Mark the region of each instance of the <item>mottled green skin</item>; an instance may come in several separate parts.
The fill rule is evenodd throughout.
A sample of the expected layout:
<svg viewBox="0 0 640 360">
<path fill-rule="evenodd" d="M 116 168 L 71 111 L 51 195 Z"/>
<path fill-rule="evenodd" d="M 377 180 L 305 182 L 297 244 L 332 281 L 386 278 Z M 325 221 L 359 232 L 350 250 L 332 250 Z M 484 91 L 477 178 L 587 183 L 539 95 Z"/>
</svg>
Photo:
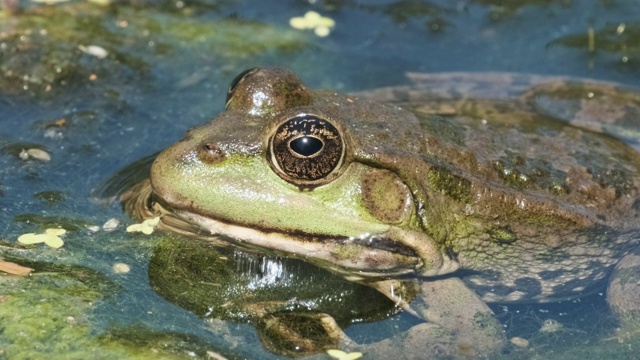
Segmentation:
<svg viewBox="0 0 640 360">
<path fill-rule="evenodd" d="M 428 182 L 423 192 L 425 207 L 422 223 L 439 244 L 446 244 L 464 269 L 477 270 L 480 274 L 464 277 L 465 281 L 488 301 L 543 301 L 575 295 L 598 287 L 600 281 L 606 279 L 617 262 L 639 243 L 640 226 L 638 194 L 640 157 L 637 151 L 621 138 L 625 135 L 636 134 L 640 121 L 640 95 L 611 84 L 506 74 L 469 74 L 457 85 L 468 94 L 438 92 L 439 81 L 457 82 L 456 74 L 443 80 L 437 76 L 415 75 L 416 86 L 379 90 L 372 95 L 393 100 L 386 92 L 413 108 L 424 131 L 416 135 L 416 143 L 423 144 L 420 152 Z M 482 84 L 490 80 L 498 91 Z"/>
<path fill-rule="evenodd" d="M 234 81 L 227 102 L 227 110 L 208 123 L 192 130 L 180 141 L 160 154 L 151 168 L 150 185 L 144 183 L 126 203 L 142 217 L 162 214 L 162 228 L 208 239 L 220 246 L 232 246 L 300 258 L 378 289 L 406 309 L 451 332 L 446 336 L 423 327 L 406 338 L 413 345 L 418 338 L 426 349 L 444 349 L 453 356 L 486 354 L 499 349 L 503 341 L 490 311 L 475 295 L 486 301 L 545 301 L 578 296 L 603 286 L 616 264 L 640 242 L 640 154 L 629 143 L 636 138 L 640 95 L 611 84 L 592 82 L 570 82 L 566 79 L 508 74 L 411 74 L 412 86 L 382 89 L 354 95 L 308 90 L 292 72 L 277 68 L 260 69 Z M 345 147 L 336 169 L 311 182 L 283 172 L 276 163 L 275 134 L 282 123 L 301 115 L 313 115 L 335 126 Z M 411 283 L 394 280 L 398 275 L 414 274 L 420 279 Z M 474 319 L 492 319 L 479 327 Z M 459 339 L 450 347 L 450 337 Z M 221 241 L 216 234 L 229 236 Z"/>
</svg>

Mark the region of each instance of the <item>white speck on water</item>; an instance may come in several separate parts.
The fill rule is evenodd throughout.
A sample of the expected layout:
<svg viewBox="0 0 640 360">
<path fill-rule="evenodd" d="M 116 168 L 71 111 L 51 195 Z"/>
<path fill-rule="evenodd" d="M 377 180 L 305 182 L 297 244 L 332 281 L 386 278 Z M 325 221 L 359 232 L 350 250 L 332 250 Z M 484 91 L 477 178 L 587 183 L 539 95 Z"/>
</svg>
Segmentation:
<svg viewBox="0 0 640 360">
<path fill-rule="evenodd" d="M 89 55 L 102 59 L 106 58 L 108 55 L 108 51 L 103 48 L 99 46 L 95 45 L 83 46 L 85 45 L 79 45 L 78 48 L 83 52 Z"/>
</svg>

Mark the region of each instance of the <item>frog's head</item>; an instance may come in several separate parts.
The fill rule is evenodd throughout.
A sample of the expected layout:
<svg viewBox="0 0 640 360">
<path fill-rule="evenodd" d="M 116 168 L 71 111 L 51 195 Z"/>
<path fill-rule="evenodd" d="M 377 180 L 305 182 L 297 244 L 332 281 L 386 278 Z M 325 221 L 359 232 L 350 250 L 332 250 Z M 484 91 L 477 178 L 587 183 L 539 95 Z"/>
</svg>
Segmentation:
<svg viewBox="0 0 640 360">
<path fill-rule="evenodd" d="M 378 141 L 371 134 L 388 132 L 389 120 L 408 115 L 398 109 L 326 91 L 309 91 L 294 73 L 282 68 L 256 68 L 244 72 L 234 79 L 228 91 L 226 110 L 208 123 L 189 131 L 182 140 L 165 150 L 156 158 L 151 170 L 151 182 L 156 202 L 165 214 L 164 226 L 189 225 L 201 236 L 224 235 L 237 246 L 301 258 L 356 278 L 381 275 L 390 276 L 414 273 L 425 275 L 444 273 L 452 270 L 433 241 L 421 231 L 417 208 L 412 189 L 392 167 L 375 159 L 382 158 L 363 151 L 365 143 Z M 383 149 L 386 145 L 373 143 L 365 147 Z"/>
</svg>

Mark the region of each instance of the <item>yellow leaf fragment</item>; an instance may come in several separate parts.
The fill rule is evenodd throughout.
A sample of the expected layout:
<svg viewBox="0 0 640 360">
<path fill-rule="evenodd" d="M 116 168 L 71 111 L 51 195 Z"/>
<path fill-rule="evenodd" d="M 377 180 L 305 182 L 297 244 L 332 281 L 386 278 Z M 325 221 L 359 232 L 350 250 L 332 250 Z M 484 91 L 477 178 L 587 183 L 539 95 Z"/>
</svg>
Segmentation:
<svg viewBox="0 0 640 360">
<path fill-rule="evenodd" d="M 45 162 L 51 161 L 51 157 L 48 152 L 45 151 L 40 149 L 34 148 L 26 150 L 26 154 L 31 158 Z"/>
<path fill-rule="evenodd" d="M 529 341 L 523 338 L 519 337 L 514 337 L 510 339 L 510 342 L 515 346 L 521 348 L 525 348 L 529 347 Z"/>
<path fill-rule="evenodd" d="M 328 35 L 333 27 L 335 26 L 335 21 L 328 17 L 323 17 L 318 13 L 314 11 L 309 11 L 302 17 L 294 17 L 290 19 L 289 23 L 291 27 L 296 29 L 301 30 L 313 29 L 315 34 L 320 37 L 324 37 Z"/>
<path fill-rule="evenodd" d="M 359 358 L 363 356 L 363 354 L 359 352 L 357 352 L 347 353 L 341 350 L 335 349 L 329 349 L 331 350 L 327 350 L 327 354 L 333 358 L 340 360 L 354 360 Z"/>
<path fill-rule="evenodd" d="M 27 233 L 22 235 L 18 238 L 18 242 L 29 245 L 30 244 L 42 243 L 46 240 L 44 234 Z"/>
<path fill-rule="evenodd" d="M 89 2 L 94 3 L 98 5 L 105 6 L 107 6 L 113 3 L 113 1 L 111 0 L 89 0 Z"/>
<path fill-rule="evenodd" d="M 304 30 L 307 29 L 307 24 L 306 20 L 302 17 L 294 17 L 290 19 L 289 23 L 292 28 L 300 30 Z"/>
<path fill-rule="evenodd" d="M 129 232 L 141 232 L 147 235 L 152 234 L 156 225 L 159 223 L 160 217 L 155 217 L 153 218 L 144 220 L 142 223 L 138 224 L 133 224 L 127 227 L 126 231 Z"/>
<path fill-rule="evenodd" d="M 131 224 L 133 225 L 129 225 L 126 229 L 127 232 L 141 232 L 143 227 L 142 224 Z"/>
<path fill-rule="evenodd" d="M 210 350 L 206 352 L 208 358 L 215 360 L 227 360 L 227 358 L 223 356 L 216 352 Z"/>
<path fill-rule="evenodd" d="M 86 46 L 82 45 L 79 45 L 78 48 L 83 52 L 89 55 L 102 59 L 106 58 L 108 55 L 108 51 L 103 48 L 99 46 L 95 45 L 90 45 Z"/>
<path fill-rule="evenodd" d="M 110 218 L 103 226 L 103 230 L 106 231 L 112 231 L 116 229 L 119 225 L 120 221 L 114 218 Z"/>
<path fill-rule="evenodd" d="M 18 242 L 25 244 L 31 244 L 44 243 L 49 246 L 53 248 L 59 248 L 63 246 L 64 242 L 59 236 L 66 233 L 66 229 L 50 228 L 51 229 L 46 229 L 44 234 L 27 233 L 22 235 L 18 238 Z"/>
<path fill-rule="evenodd" d="M 314 33 L 319 37 L 325 37 L 329 35 L 330 31 L 330 30 L 328 27 L 324 26 L 319 26 L 314 29 Z"/>
<path fill-rule="evenodd" d="M 124 263 L 115 263 L 112 267 L 113 272 L 117 274 L 125 274 L 130 272 L 130 270 L 131 270 L 129 265 Z"/>
<path fill-rule="evenodd" d="M 53 248 L 57 248 L 55 249 L 62 247 L 64 244 L 63 240 L 59 237 L 54 235 L 48 235 L 47 239 L 45 240 L 45 244 Z"/>
<path fill-rule="evenodd" d="M 66 2 L 71 0 L 31 0 L 32 2 L 37 3 L 41 3 L 49 5 L 58 4 L 56 3 L 61 3 Z"/>
<path fill-rule="evenodd" d="M 61 228 L 50 228 L 45 230 L 45 234 L 56 236 L 58 236 L 62 235 L 66 233 L 66 230 Z"/>
<path fill-rule="evenodd" d="M 148 226 L 155 227 L 159 222 L 160 221 L 160 217 L 153 217 L 155 218 L 148 219 L 143 222 L 143 224 L 147 224 Z"/>
<path fill-rule="evenodd" d="M 314 11 L 309 11 L 305 13 L 304 18 L 306 20 L 308 24 L 313 25 L 317 24 L 321 19 L 322 17 L 320 14 Z"/>
<path fill-rule="evenodd" d="M 8 262 L 6 261 L 0 260 L 0 271 L 14 275 L 25 276 L 29 275 L 33 270 L 33 269 L 26 267 L 20 265 L 12 262 Z"/>
</svg>

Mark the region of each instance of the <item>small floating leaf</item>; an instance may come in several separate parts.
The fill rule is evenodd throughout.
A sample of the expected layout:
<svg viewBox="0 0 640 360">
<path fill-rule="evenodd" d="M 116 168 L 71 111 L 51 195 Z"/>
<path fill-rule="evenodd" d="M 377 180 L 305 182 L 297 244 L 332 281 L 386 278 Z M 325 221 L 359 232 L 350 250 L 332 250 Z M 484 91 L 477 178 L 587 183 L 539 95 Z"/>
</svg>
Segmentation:
<svg viewBox="0 0 640 360">
<path fill-rule="evenodd" d="M 45 232 L 46 234 L 56 236 L 62 235 L 66 233 L 66 230 L 61 228 L 49 228 L 51 229 L 46 229 Z"/>
<path fill-rule="evenodd" d="M 82 45 L 79 45 L 78 48 L 83 52 L 89 55 L 94 56 L 100 59 L 105 59 L 108 55 L 108 51 L 103 48 L 99 46 L 95 45 L 90 45 L 86 46 Z"/>
<path fill-rule="evenodd" d="M 27 233 L 22 235 L 18 238 L 18 242 L 25 244 L 31 244 L 44 243 L 49 246 L 53 248 L 59 248 L 63 246 L 64 242 L 59 236 L 66 233 L 66 229 L 54 228 L 49 228 L 51 229 L 46 229 L 44 234 Z"/>
<path fill-rule="evenodd" d="M 363 356 L 363 354 L 359 352 L 357 352 L 347 353 L 341 350 L 335 349 L 329 349 L 331 350 L 327 350 L 327 354 L 333 358 L 340 360 L 354 360 L 359 358 Z"/>
<path fill-rule="evenodd" d="M 45 151 L 41 149 L 35 148 L 30 149 L 26 150 L 26 154 L 31 158 L 45 162 L 51 161 L 51 157 L 48 152 Z"/>
<path fill-rule="evenodd" d="M 142 224 L 131 224 L 133 225 L 129 225 L 126 229 L 127 232 L 141 232 L 143 231 L 143 227 Z"/>
<path fill-rule="evenodd" d="M 37 3 L 41 3 L 49 5 L 51 5 L 64 2 L 71 1 L 69 0 L 31 0 L 32 2 Z"/>
<path fill-rule="evenodd" d="M 64 244 L 63 240 L 60 237 L 56 236 L 50 235 L 46 238 L 45 243 L 45 244 L 53 248 L 59 248 L 63 246 Z"/>
<path fill-rule="evenodd" d="M 130 267 L 128 264 L 122 263 L 115 263 L 112 267 L 113 272 L 117 274 L 125 274 L 130 272 Z"/>
<path fill-rule="evenodd" d="M 320 37 L 324 37 L 328 35 L 333 27 L 335 26 L 335 21 L 330 18 L 321 16 L 319 13 L 313 11 L 309 11 L 302 17 L 295 17 L 291 18 L 289 22 L 291 27 L 301 30 L 309 29 L 313 29 L 316 35 Z"/>
<path fill-rule="evenodd" d="M 160 217 L 153 217 L 155 218 L 148 219 L 139 224 L 133 224 L 127 227 L 126 231 L 129 232 L 141 232 L 148 235 L 152 233 L 153 233 L 155 226 L 159 223 Z"/>
<path fill-rule="evenodd" d="M 41 243 L 45 241 L 46 234 L 42 234 L 28 233 L 22 235 L 18 238 L 18 242 L 29 245 L 32 244 Z"/>
<path fill-rule="evenodd" d="M 32 148 L 27 150 L 23 149 L 19 152 L 18 157 L 23 160 L 27 160 L 31 158 L 45 162 L 51 161 L 51 157 L 48 152 L 45 151 L 41 149 L 36 148 Z"/>
<path fill-rule="evenodd" d="M 103 226 L 103 230 L 106 231 L 112 231 L 116 229 L 119 225 L 120 221 L 115 218 L 110 218 Z"/>
<path fill-rule="evenodd" d="M 159 223 L 160 219 L 160 217 L 153 217 L 155 218 L 148 219 L 143 222 L 143 224 L 145 223 L 150 226 L 153 227 L 154 227 Z"/>
</svg>

